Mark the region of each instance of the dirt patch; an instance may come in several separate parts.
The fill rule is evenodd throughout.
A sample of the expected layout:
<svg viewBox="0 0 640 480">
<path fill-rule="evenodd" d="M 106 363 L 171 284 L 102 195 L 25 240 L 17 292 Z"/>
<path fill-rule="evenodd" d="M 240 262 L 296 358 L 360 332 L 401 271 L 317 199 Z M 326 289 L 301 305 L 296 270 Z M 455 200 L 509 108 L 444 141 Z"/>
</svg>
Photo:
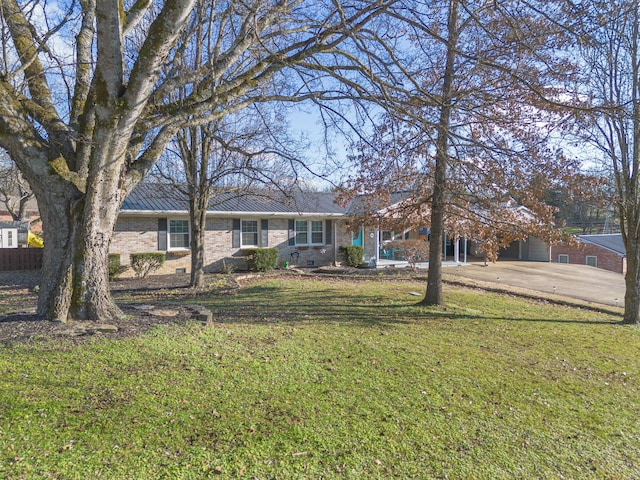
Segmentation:
<svg viewBox="0 0 640 480">
<path fill-rule="evenodd" d="M 79 343 L 92 336 L 103 336 L 111 338 L 123 338 L 142 334 L 158 326 L 167 325 L 182 325 L 193 316 L 193 311 L 182 307 L 175 307 L 175 315 L 167 316 L 165 308 L 160 315 L 152 312 L 141 312 L 130 306 L 120 306 L 124 314 L 124 319 L 110 321 L 106 324 L 98 323 L 66 324 L 38 319 L 32 313 L 21 313 L 10 315 L 0 318 L 0 344 L 6 345 L 18 342 L 24 343 L 54 339 L 63 339 L 72 343 Z"/>
</svg>

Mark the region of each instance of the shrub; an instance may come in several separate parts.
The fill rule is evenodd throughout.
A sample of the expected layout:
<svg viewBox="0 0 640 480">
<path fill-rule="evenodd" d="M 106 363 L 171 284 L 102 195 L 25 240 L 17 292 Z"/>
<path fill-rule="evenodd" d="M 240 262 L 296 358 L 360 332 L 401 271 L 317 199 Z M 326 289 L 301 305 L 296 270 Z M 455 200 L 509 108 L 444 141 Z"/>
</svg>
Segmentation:
<svg viewBox="0 0 640 480">
<path fill-rule="evenodd" d="M 277 266 L 279 251 L 275 248 L 256 248 L 254 249 L 245 249 L 244 253 L 247 258 L 249 270 L 254 271 L 267 271 L 275 269 Z"/>
<path fill-rule="evenodd" d="M 166 254 L 158 252 L 148 252 L 146 253 L 134 253 L 130 254 L 130 264 L 135 273 L 138 278 L 145 278 L 149 273 L 158 270 L 164 263 Z"/>
<path fill-rule="evenodd" d="M 418 262 L 427 261 L 429 256 L 429 244 L 423 239 L 410 239 L 406 240 L 397 240 L 387 244 L 386 248 L 398 249 L 402 249 L 404 260 L 408 262 L 410 268 L 414 271 L 416 270 Z"/>
<path fill-rule="evenodd" d="M 220 271 L 220 273 L 225 274 L 231 274 L 235 271 L 235 267 L 232 263 L 228 264 L 226 262 L 224 258 L 222 261 L 222 265 Z"/>
<path fill-rule="evenodd" d="M 363 263 L 364 251 L 363 246 L 339 246 L 339 252 L 344 262 L 348 266 L 357 267 Z"/>
<path fill-rule="evenodd" d="M 120 259 L 120 254 L 116 253 L 108 254 L 108 276 L 109 280 L 115 279 L 123 270 L 120 262 L 121 258 Z"/>
</svg>

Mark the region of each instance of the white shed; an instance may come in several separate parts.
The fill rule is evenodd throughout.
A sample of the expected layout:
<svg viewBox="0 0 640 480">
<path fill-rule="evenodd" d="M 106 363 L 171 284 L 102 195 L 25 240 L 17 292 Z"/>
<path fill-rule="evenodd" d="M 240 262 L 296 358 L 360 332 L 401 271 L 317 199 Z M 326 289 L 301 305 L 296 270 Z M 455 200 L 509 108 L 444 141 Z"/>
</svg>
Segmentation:
<svg viewBox="0 0 640 480">
<path fill-rule="evenodd" d="M 18 248 L 18 228 L 11 226 L 4 226 L 0 225 L 0 248 Z"/>
</svg>

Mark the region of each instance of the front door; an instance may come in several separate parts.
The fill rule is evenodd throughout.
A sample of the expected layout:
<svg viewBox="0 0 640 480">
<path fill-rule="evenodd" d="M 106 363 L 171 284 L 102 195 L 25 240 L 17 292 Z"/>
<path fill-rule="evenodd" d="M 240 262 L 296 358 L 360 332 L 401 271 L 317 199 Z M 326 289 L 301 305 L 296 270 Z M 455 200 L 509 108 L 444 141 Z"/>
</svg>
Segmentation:
<svg viewBox="0 0 640 480">
<path fill-rule="evenodd" d="M 363 229 L 364 228 L 360 227 L 357 236 L 353 232 L 352 235 L 352 245 L 355 246 L 363 246 Z"/>
</svg>

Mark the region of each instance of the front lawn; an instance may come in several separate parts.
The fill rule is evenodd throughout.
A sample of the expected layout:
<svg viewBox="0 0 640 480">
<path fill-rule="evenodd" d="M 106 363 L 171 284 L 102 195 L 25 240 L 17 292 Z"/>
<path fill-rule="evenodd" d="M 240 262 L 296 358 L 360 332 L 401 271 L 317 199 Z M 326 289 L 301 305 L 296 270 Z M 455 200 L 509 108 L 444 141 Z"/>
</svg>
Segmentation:
<svg viewBox="0 0 640 480">
<path fill-rule="evenodd" d="M 145 335 L 117 341 L 95 338 L 76 346 L 62 341 L 12 345 L 0 351 L 0 478 L 120 479 L 159 478 L 244 478 L 248 479 L 335 478 L 373 479 L 406 478 L 640 478 L 640 454 L 640 328 L 618 325 L 619 317 L 460 288 L 446 287 L 447 308 L 420 308 L 413 306 L 425 285 L 406 281 L 342 280 L 268 277 L 250 282 L 235 293 L 222 288 L 196 300 L 214 311 L 216 322 L 211 328 L 198 325 L 163 327 Z"/>
</svg>

